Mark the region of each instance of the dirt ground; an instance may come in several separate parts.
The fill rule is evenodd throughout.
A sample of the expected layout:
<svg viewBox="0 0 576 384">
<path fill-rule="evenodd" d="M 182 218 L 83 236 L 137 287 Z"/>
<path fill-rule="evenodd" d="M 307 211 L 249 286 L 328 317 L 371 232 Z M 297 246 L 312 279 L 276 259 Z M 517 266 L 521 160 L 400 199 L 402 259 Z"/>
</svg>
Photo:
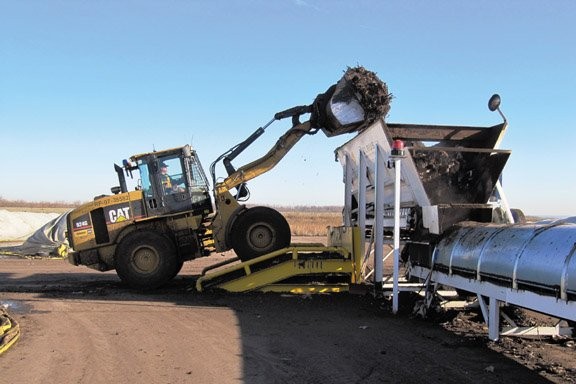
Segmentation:
<svg viewBox="0 0 576 384">
<path fill-rule="evenodd" d="M 217 255 L 188 263 L 173 283 L 159 290 L 147 293 L 130 290 L 122 285 L 114 272 L 101 273 L 82 267 L 74 267 L 63 260 L 0 258 L 0 302 L 20 324 L 21 336 L 17 343 L 0 356 L 1 382 L 20 383 L 113 383 L 136 382 L 159 383 L 547 383 L 576 383 L 576 353 L 573 340 L 544 338 L 531 340 L 506 337 L 497 342 L 489 341 L 481 316 L 474 312 L 455 312 L 427 321 L 412 317 L 410 308 L 402 308 L 401 314 L 391 315 L 388 303 L 375 301 L 371 295 L 338 294 L 307 296 L 261 293 L 240 294 L 195 292 L 192 288 L 203 267 L 230 256 Z M 542 316 L 534 318 L 525 313 L 524 321 L 542 321 Z"/>
</svg>

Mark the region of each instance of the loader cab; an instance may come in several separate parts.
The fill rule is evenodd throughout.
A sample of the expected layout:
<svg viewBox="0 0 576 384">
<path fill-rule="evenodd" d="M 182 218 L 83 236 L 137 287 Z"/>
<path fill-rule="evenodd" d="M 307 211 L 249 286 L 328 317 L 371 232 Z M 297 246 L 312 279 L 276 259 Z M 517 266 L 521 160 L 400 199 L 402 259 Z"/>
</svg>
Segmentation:
<svg viewBox="0 0 576 384">
<path fill-rule="evenodd" d="M 190 211 L 195 215 L 201 214 L 205 215 L 213 212 L 208 182 L 196 152 L 187 145 L 183 147 L 133 156 L 131 159 L 139 170 L 140 176 L 140 185 L 148 217 L 158 215 Z"/>
</svg>

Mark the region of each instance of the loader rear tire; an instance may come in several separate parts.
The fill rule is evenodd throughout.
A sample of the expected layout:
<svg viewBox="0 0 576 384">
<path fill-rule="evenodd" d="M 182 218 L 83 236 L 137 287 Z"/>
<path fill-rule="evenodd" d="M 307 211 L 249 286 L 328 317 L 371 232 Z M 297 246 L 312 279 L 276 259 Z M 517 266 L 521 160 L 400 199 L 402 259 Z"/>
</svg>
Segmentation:
<svg viewBox="0 0 576 384">
<path fill-rule="evenodd" d="M 157 288 L 166 283 L 178 274 L 181 264 L 178 258 L 175 246 L 171 240 L 159 233 L 152 231 L 137 231 L 128 235 L 121 241 L 116 250 L 115 263 L 117 273 L 121 280 L 132 288 L 147 290 Z"/>
<path fill-rule="evenodd" d="M 243 212 L 236 220 L 231 230 L 230 239 L 232 247 L 237 255 L 243 262 L 282 248 L 289 247 L 291 239 L 291 233 L 289 225 L 284 217 L 277 211 L 267 207 L 253 207 Z"/>
</svg>

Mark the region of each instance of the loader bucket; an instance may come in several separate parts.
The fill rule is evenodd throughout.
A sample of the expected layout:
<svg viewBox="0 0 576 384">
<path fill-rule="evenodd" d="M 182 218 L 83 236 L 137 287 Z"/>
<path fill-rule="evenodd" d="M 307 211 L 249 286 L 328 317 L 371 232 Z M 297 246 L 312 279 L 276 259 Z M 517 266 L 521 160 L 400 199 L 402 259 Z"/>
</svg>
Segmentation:
<svg viewBox="0 0 576 384">
<path fill-rule="evenodd" d="M 328 137 L 360 131 L 368 126 L 378 119 L 386 116 L 390 107 L 391 94 L 389 94 L 386 84 L 381 81 L 374 72 L 369 71 L 362 67 L 348 68 L 343 77 L 325 93 L 317 97 L 314 103 L 312 121 L 314 125 L 320 128 Z"/>
</svg>

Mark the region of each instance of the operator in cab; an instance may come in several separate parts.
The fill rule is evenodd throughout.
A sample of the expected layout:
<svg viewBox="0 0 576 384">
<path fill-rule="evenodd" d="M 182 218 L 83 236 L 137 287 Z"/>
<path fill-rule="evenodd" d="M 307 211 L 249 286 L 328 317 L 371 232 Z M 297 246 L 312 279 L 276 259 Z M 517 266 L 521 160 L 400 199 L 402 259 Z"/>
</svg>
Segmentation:
<svg viewBox="0 0 576 384">
<path fill-rule="evenodd" d="M 185 189 L 178 185 L 183 183 L 183 179 L 176 179 L 172 177 L 168 174 L 168 165 L 164 162 L 160 163 L 161 175 L 161 180 L 163 188 L 165 194 L 177 193 L 178 192 L 183 192 Z"/>
</svg>

